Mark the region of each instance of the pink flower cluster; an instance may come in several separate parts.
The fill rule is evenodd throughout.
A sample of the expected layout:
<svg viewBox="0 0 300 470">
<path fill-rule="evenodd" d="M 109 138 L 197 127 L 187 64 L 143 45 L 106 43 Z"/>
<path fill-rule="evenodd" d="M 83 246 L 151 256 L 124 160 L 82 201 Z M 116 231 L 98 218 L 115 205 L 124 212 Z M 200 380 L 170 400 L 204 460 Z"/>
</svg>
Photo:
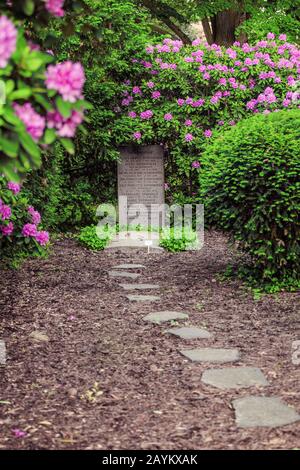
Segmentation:
<svg viewBox="0 0 300 470">
<path fill-rule="evenodd" d="M 152 110 L 147 110 L 145 111 L 140 113 L 140 118 L 146 120 L 151 119 L 153 117 L 153 113 Z"/>
<path fill-rule="evenodd" d="M 45 118 L 37 113 L 32 106 L 31 103 L 27 103 L 20 105 L 15 102 L 13 106 L 16 114 L 19 118 L 25 125 L 27 131 L 35 141 L 38 141 L 42 136 L 44 132 L 45 126 Z"/>
<path fill-rule="evenodd" d="M 2 200 L 0 198 L 0 217 L 2 220 L 6 220 L 10 218 L 11 216 L 11 209 L 8 205 L 4 204 Z"/>
<path fill-rule="evenodd" d="M 2 15 L 0 18 L 0 68 L 6 67 L 11 56 L 15 52 L 16 48 L 17 34 L 17 30 L 13 24 L 6 16 Z"/>
<path fill-rule="evenodd" d="M 34 209 L 34 207 L 30 206 L 28 208 L 28 212 L 31 217 L 32 223 L 36 225 L 38 225 L 41 221 L 41 216 L 39 212 Z"/>
<path fill-rule="evenodd" d="M 83 112 L 78 111 L 73 109 L 69 118 L 64 118 L 58 111 L 54 111 L 48 112 L 47 117 L 47 127 L 51 129 L 55 129 L 60 137 L 66 137 L 71 138 L 75 135 L 77 127 L 82 123 L 84 115 Z"/>
<path fill-rule="evenodd" d="M 55 65 L 50 65 L 47 69 L 45 82 L 48 89 L 55 90 L 61 95 L 64 100 L 73 103 L 82 98 L 83 87 L 85 82 L 85 76 L 83 68 L 80 63 L 74 63 L 70 61 L 66 61 Z"/>
<path fill-rule="evenodd" d="M 185 46 L 179 41 L 166 39 L 160 44 L 146 47 L 146 51 L 152 57 L 147 61 L 134 60 L 153 75 L 154 70 L 158 78 L 149 80 L 146 70 L 141 70 L 142 78 L 141 84 L 133 87 L 128 80 L 124 85 L 130 87 L 124 92 L 129 108 L 126 114 L 138 124 L 138 116 L 143 120 L 151 119 L 155 114 L 157 119 L 153 120 L 153 125 L 157 126 L 159 121 L 166 134 L 166 138 L 183 139 L 188 143 L 194 141 L 198 144 L 199 140 L 212 138 L 214 126 L 233 126 L 250 111 L 256 113 L 261 112 L 265 114 L 284 108 L 300 106 L 300 92 L 295 88 L 300 79 L 300 50 L 297 45 L 286 42 L 286 35 L 280 35 L 277 39 L 274 33 L 268 33 L 267 38 L 253 45 L 236 42 L 228 49 L 215 44 L 209 45 L 199 39 L 194 40 L 191 46 Z M 154 108 L 140 113 L 140 107 L 143 102 L 148 106 L 151 100 Z M 142 130 L 137 129 L 132 135 L 135 140 L 142 139 Z M 163 121 L 174 122 L 171 135 L 168 127 L 163 127 Z M 189 91 L 195 95 L 185 97 L 185 89 Z M 181 122 L 182 132 L 177 129 L 177 122 Z M 179 78 L 184 84 L 186 80 L 186 86 L 182 88 Z M 164 73 L 171 68 L 175 73 Z M 178 89 L 176 83 L 178 77 Z M 174 106 L 174 100 L 178 107 Z M 173 56 L 178 53 L 178 57 Z"/>
<path fill-rule="evenodd" d="M 21 188 L 20 184 L 13 182 L 8 182 L 7 184 L 7 188 L 12 191 L 14 195 L 18 194 L 19 193 Z"/>
<path fill-rule="evenodd" d="M 49 233 L 45 231 L 39 231 L 37 228 L 36 224 L 30 223 L 28 223 L 23 226 L 22 231 L 22 235 L 27 238 L 34 238 L 41 246 L 45 246 L 48 244 L 49 240 Z"/>
<path fill-rule="evenodd" d="M 64 9 L 63 11 L 64 0 L 46 0 L 46 9 L 53 15 L 57 17 L 61 17 L 64 16 Z"/>
<path fill-rule="evenodd" d="M 11 221 L 7 224 L 9 225 L 0 225 L 0 231 L 3 235 L 4 236 L 9 236 L 13 233 L 14 229 L 14 226 L 12 222 Z"/>
</svg>

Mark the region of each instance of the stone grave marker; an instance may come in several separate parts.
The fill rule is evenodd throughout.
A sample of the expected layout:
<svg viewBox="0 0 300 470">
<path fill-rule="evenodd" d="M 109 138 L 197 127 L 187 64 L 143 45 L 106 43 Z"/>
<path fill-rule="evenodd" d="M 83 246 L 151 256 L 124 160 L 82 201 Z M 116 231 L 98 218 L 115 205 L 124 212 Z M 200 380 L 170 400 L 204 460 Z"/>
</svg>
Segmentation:
<svg viewBox="0 0 300 470">
<path fill-rule="evenodd" d="M 151 145 L 138 147 L 130 146 L 121 148 L 121 160 L 118 166 L 118 191 L 119 213 L 119 221 L 121 226 L 127 224 L 136 225 L 140 224 L 144 227 L 158 227 L 164 225 L 164 169 L 163 148 L 159 145 Z"/>
</svg>

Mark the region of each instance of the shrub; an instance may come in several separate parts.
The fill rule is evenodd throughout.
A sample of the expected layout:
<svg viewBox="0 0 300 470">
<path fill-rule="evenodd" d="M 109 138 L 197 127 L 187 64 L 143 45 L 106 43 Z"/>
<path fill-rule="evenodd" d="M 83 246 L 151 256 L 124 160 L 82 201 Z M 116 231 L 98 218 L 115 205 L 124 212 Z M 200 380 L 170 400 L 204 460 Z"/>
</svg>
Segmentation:
<svg viewBox="0 0 300 470">
<path fill-rule="evenodd" d="M 46 250 L 49 240 L 49 233 L 42 229 L 40 213 L 33 208 L 29 203 L 28 199 L 22 194 L 21 188 L 18 183 L 9 182 L 4 178 L 0 176 L 0 247 L 1 261 L 16 267 L 24 258 L 31 256 L 41 256 L 46 254 Z"/>
<path fill-rule="evenodd" d="M 169 251 L 174 252 L 187 251 L 185 250 L 196 248 L 198 244 L 197 232 L 190 230 L 182 230 L 181 228 L 177 228 L 171 227 L 170 229 L 168 228 L 162 230 L 161 235 L 160 242 L 160 246 L 164 248 Z"/>
<path fill-rule="evenodd" d="M 300 229 L 299 217 L 300 205 L 300 156 L 299 152 L 300 132 L 300 110 L 290 110 L 271 114 L 267 116 L 258 115 L 241 122 L 234 128 L 218 136 L 203 155 L 200 176 L 201 193 L 204 199 L 206 221 L 219 228 L 230 232 L 246 252 L 250 254 L 253 261 L 252 274 L 268 283 L 293 283 L 299 279 Z"/>
<path fill-rule="evenodd" d="M 132 59 L 140 65 L 140 73 L 131 81 L 125 81 L 120 99 L 120 118 L 114 127 L 114 133 L 117 144 L 122 144 L 134 142 L 138 144 L 164 144 L 167 154 L 167 175 L 170 188 L 168 195 L 175 192 L 180 199 L 180 190 L 184 189 L 184 196 L 195 197 L 200 162 L 199 155 L 206 147 L 214 133 L 222 128 L 229 128 L 242 119 L 254 113 L 268 113 L 277 109 L 296 108 L 299 103 L 300 94 L 295 87 L 298 77 L 300 61 L 299 48 L 295 45 L 287 42 L 284 34 L 274 40 L 274 34 L 269 34 L 267 38 L 252 45 L 236 43 L 230 48 L 221 47 L 214 44 L 210 46 L 198 40 L 187 46 L 178 41 L 165 38 L 162 44 L 147 47 L 148 57 L 145 61 L 136 56 Z"/>
<path fill-rule="evenodd" d="M 96 251 L 103 250 L 106 246 L 108 243 L 110 239 L 110 235 L 109 230 L 105 231 L 106 232 L 103 237 L 99 238 L 99 237 L 96 230 L 98 228 L 94 225 L 90 226 L 88 226 L 83 228 L 77 238 L 80 244 L 91 250 Z"/>
<path fill-rule="evenodd" d="M 10 8 L 14 8 L 13 3 L 9 2 L 7 15 L 0 16 L 1 41 L 3 46 L 0 53 L 0 111 L 1 115 L 0 128 L 0 171 L 10 179 L 17 179 L 16 173 L 20 172 L 24 173 L 31 168 L 38 168 L 41 164 L 41 152 L 45 147 L 53 144 L 56 140 L 60 140 L 68 152 L 73 153 L 74 149 L 70 137 L 74 137 L 77 128 L 84 119 L 84 109 L 90 106 L 82 99 L 82 95 L 85 77 L 81 64 L 67 61 L 54 65 L 50 65 L 54 60 L 51 54 L 40 51 L 38 46 L 26 40 L 23 28 L 17 29 Z M 34 11 L 35 6 L 34 2 L 29 2 Z M 64 84 L 67 76 L 68 86 Z"/>
</svg>

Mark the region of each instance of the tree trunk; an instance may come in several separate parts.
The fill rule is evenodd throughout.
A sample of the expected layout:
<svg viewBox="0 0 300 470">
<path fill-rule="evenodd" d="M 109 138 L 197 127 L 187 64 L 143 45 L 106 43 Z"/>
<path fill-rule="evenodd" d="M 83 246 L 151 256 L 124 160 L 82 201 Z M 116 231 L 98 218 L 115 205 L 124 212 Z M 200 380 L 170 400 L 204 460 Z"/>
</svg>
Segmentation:
<svg viewBox="0 0 300 470">
<path fill-rule="evenodd" d="M 209 19 L 205 18 L 202 22 L 203 27 L 206 37 L 208 43 L 210 44 L 214 43 L 220 45 L 228 46 L 232 45 L 235 41 L 239 40 L 242 42 L 246 42 L 247 39 L 245 35 L 236 36 L 236 30 L 241 23 L 247 19 L 246 13 L 241 11 L 241 12 L 230 9 L 218 13 Z"/>
<path fill-rule="evenodd" d="M 202 25 L 204 33 L 206 37 L 207 42 L 211 45 L 214 41 L 213 35 L 212 32 L 211 25 L 208 18 L 204 18 L 202 21 Z"/>
</svg>

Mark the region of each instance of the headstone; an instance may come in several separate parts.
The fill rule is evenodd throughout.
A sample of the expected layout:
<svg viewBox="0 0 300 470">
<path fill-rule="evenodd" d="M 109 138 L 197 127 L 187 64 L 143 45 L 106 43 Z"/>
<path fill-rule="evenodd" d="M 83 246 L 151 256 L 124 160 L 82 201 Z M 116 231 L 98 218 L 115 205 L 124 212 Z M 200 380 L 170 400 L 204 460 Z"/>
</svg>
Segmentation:
<svg viewBox="0 0 300 470">
<path fill-rule="evenodd" d="M 250 396 L 238 399 L 237 399 L 232 402 L 236 415 L 236 424 L 240 427 L 276 427 L 294 423 L 300 420 L 300 416 L 295 409 L 287 405 L 278 397 L 269 397 Z"/>
<path fill-rule="evenodd" d="M 227 349 L 205 348 L 198 348 L 200 349 L 185 350 L 181 350 L 180 353 L 189 359 L 194 362 L 200 362 L 219 363 L 234 362 L 239 360 L 240 356 L 238 349 Z"/>
<path fill-rule="evenodd" d="M 120 225 L 136 225 L 158 227 L 164 224 L 163 206 L 164 204 L 164 171 L 163 148 L 157 145 L 135 147 L 131 146 L 121 148 L 121 161 L 118 166 L 118 188 L 119 210 L 119 221 Z M 124 198 L 127 198 L 126 202 Z"/>
<path fill-rule="evenodd" d="M 145 321 L 150 322 L 156 324 L 158 324 L 170 321 L 177 320 L 181 320 L 188 319 L 188 315 L 184 313 L 173 311 L 160 311 L 158 312 L 152 312 L 147 315 L 142 319 Z"/>
<path fill-rule="evenodd" d="M 259 368 L 247 367 L 226 367 L 228 368 L 206 370 L 203 374 L 201 379 L 203 383 L 216 387 L 220 389 L 229 389 L 233 388 L 237 389 L 246 387 L 257 386 L 268 386 L 269 384 L 262 372 Z"/>
</svg>

